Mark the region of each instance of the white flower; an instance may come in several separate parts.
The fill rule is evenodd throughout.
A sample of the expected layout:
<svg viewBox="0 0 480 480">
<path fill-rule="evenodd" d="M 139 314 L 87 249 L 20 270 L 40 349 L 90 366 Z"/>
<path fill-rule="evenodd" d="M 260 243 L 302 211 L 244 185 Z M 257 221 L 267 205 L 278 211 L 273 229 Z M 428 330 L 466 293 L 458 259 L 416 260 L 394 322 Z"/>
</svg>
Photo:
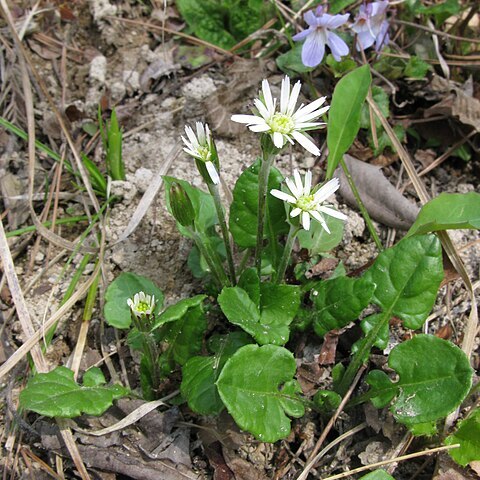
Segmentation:
<svg viewBox="0 0 480 480">
<path fill-rule="evenodd" d="M 311 171 L 307 171 L 305 176 L 303 185 L 298 170 L 294 170 L 294 182 L 289 178 L 285 178 L 287 186 L 291 193 L 289 194 L 276 189 L 271 190 L 271 194 L 276 197 L 291 204 L 294 207 L 290 213 L 290 217 L 295 217 L 301 214 L 301 222 L 305 230 L 309 230 L 310 226 L 310 216 L 317 220 L 328 233 L 331 233 L 322 214 L 325 214 L 343 220 L 347 219 L 346 215 L 331 208 L 331 205 L 323 205 L 323 202 L 335 192 L 339 187 L 339 180 L 336 178 L 330 180 L 317 190 L 311 188 L 312 175 Z"/>
<path fill-rule="evenodd" d="M 328 110 L 329 106 L 321 108 L 327 97 L 322 97 L 307 105 L 302 105 L 294 112 L 301 87 L 300 80 L 290 90 L 290 78 L 286 75 L 282 82 L 280 104 L 280 110 L 277 112 L 277 99 L 273 99 L 268 81 L 263 79 L 262 86 L 263 100 L 255 99 L 254 103 L 259 115 L 235 115 L 231 116 L 232 121 L 247 124 L 251 131 L 262 133 L 269 133 L 276 148 L 282 148 L 286 142 L 293 144 L 295 140 L 313 155 L 320 155 L 320 150 L 304 132 L 325 124 L 321 122 L 312 122 Z"/>
<path fill-rule="evenodd" d="M 209 128 L 207 124 L 204 125 L 200 122 L 196 122 L 196 136 L 191 126 L 185 126 L 185 131 L 188 138 L 181 137 L 186 147 L 183 148 L 184 151 L 196 159 L 205 163 L 205 166 L 211 179 L 214 184 L 219 184 L 220 180 L 217 170 L 213 162 L 214 160 L 214 149 Z"/>
<path fill-rule="evenodd" d="M 154 295 L 147 295 L 142 291 L 134 294 L 133 301 L 130 297 L 127 301 L 127 303 L 131 310 L 134 315 L 139 318 L 146 315 L 151 315 L 155 308 L 155 299 Z"/>
</svg>

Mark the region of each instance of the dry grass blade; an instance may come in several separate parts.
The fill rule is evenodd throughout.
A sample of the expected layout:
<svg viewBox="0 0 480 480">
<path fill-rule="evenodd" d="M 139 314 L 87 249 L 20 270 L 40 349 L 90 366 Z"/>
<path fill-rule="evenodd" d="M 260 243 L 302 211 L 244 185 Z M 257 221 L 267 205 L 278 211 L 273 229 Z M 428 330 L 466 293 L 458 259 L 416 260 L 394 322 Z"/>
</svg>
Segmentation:
<svg viewBox="0 0 480 480">
<path fill-rule="evenodd" d="M 444 249 L 451 261 L 453 265 L 462 278 L 469 293 L 471 301 L 471 310 L 465 330 L 464 338 L 462 344 L 462 349 L 469 358 L 471 357 L 478 328 L 478 317 L 477 304 L 472 283 L 467 272 L 463 262 L 447 232 L 437 232 Z M 430 199 L 429 195 L 425 187 L 416 171 L 408 153 L 398 139 L 389 123 L 373 100 L 367 99 L 389 137 L 397 152 L 419 197 L 422 204 L 427 203 Z"/>
<path fill-rule="evenodd" d="M 168 154 L 166 160 L 162 165 L 160 169 L 154 177 L 153 181 L 145 192 L 140 201 L 127 226 L 122 234 L 114 244 L 117 244 L 125 240 L 137 227 L 150 206 L 163 183 L 163 175 L 166 175 L 172 163 L 177 157 L 182 150 L 180 142 L 177 143 Z"/>
<path fill-rule="evenodd" d="M 177 395 L 180 391 L 176 390 L 165 397 L 161 399 L 145 403 L 133 411 L 121 420 L 115 424 L 100 430 L 95 431 L 91 431 L 75 428 L 75 430 L 87 435 L 98 436 L 102 436 L 127 427 L 135 423 L 149 413 L 158 407 L 164 405 L 166 405 L 165 402 Z"/>
</svg>

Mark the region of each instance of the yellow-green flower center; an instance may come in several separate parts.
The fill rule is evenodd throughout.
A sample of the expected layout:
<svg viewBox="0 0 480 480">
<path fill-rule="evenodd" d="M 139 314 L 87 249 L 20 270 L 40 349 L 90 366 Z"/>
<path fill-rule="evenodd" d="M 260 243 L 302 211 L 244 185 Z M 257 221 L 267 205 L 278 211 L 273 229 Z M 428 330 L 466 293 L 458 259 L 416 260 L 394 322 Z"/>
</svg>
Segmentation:
<svg viewBox="0 0 480 480">
<path fill-rule="evenodd" d="M 146 302 L 139 302 L 135 307 L 135 309 L 136 311 L 144 313 L 150 310 L 151 306 Z"/>
<path fill-rule="evenodd" d="M 296 203 L 296 207 L 300 208 L 303 211 L 309 211 L 314 210 L 317 204 L 315 200 L 314 195 L 310 195 L 306 196 L 302 196 L 298 198 Z"/>
<path fill-rule="evenodd" d="M 209 147 L 207 146 L 199 146 L 197 150 L 199 157 L 200 155 L 201 160 L 205 162 L 210 161 L 211 161 L 211 152 Z"/>
<path fill-rule="evenodd" d="M 277 132 L 283 134 L 290 134 L 294 129 L 295 124 L 291 117 L 287 115 L 281 113 L 277 113 L 270 119 L 269 125 L 273 132 Z"/>
</svg>

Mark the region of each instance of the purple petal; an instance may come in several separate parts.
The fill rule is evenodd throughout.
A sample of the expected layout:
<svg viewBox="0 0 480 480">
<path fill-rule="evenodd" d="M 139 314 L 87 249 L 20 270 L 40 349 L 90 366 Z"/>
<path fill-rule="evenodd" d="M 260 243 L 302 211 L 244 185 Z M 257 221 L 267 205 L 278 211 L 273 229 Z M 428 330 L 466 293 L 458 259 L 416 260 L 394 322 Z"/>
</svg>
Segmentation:
<svg viewBox="0 0 480 480">
<path fill-rule="evenodd" d="M 380 30 L 380 31 L 376 38 L 376 44 L 375 48 L 377 52 L 381 50 L 383 47 L 389 43 L 389 36 L 388 31 L 389 25 L 388 21 L 385 20 L 382 24 Z"/>
<path fill-rule="evenodd" d="M 365 50 L 373 45 L 375 38 L 370 32 L 368 29 L 368 31 L 364 31 L 359 33 L 358 32 L 356 46 L 357 44 L 357 51 Z"/>
<path fill-rule="evenodd" d="M 324 56 L 325 51 L 326 35 L 324 30 L 317 30 L 310 35 L 306 39 L 302 49 L 302 61 L 305 66 L 310 67 L 315 67 L 320 64 Z"/>
<path fill-rule="evenodd" d="M 313 28 L 309 28 L 307 29 L 302 31 L 298 33 L 292 37 L 292 40 L 296 41 L 300 41 L 303 40 L 315 30 Z"/>
<path fill-rule="evenodd" d="M 304 21 L 311 27 L 316 27 L 317 25 L 317 17 L 314 13 L 313 10 L 308 10 L 304 15 Z"/>
<path fill-rule="evenodd" d="M 349 54 L 349 49 L 346 43 L 337 35 L 332 32 L 328 32 L 327 44 L 329 47 L 335 60 L 337 61 L 341 61 L 341 57 Z"/>
<path fill-rule="evenodd" d="M 340 15 L 332 15 L 326 14 L 323 16 L 326 20 L 325 24 L 324 24 L 326 28 L 331 29 L 335 29 L 344 24 L 348 21 L 350 14 L 346 13 L 348 14 Z"/>
<path fill-rule="evenodd" d="M 370 4 L 371 8 L 371 11 L 370 16 L 384 15 L 388 7 L 388 1 L 381 1 L 379 2 L 373 2 Z"/>
</svg>

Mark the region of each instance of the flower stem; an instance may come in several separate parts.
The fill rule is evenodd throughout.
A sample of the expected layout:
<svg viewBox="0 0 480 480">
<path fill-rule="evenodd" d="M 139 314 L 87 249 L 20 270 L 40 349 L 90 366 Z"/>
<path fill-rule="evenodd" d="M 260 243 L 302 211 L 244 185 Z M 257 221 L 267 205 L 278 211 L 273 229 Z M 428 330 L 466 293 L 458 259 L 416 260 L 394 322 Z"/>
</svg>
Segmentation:
<svg viewBox="0 0 480 480">
<path fill-rule="evenodd" d="M 213 198 L 218 217 L 222 235 L 225 246 L 230 280 L 232 285 L 236 286 L 236 276 L 230 239 L 226 221 L 225 214 L 221 201 L 218 186 L 215 184 L 208 183 L 209 191 Z"/>
<path fill-rule="evenodd" d="M 282 257 L 278 266 L 275 278 L 275 284 L 282 283 L 285 273 L 291 254 L 296 236 L 300 229 L 299 226 L 290 225 L 290 229 L 287 238 Z"/>
<path fill-rule="evenodd" d="M 369 231 L 377 247 L 380 252 L 384 250 L 384 248 L 378 235 L 376 231 L 372 221 L 356 187 L 352 177 L 350 173 L 343 157 L 343 155 L 340 160 L 341 165 L 350 187 L 355 198 L 358 206 L 366 222 Z"/>
<path fill-rule="evenodd" d="M 258 213 L 257 234 L 255 254 L 255 264 L 257 271 L 258 277 L 261 278 L 261 265 L 263 242 L 263 236 L 265 219 L 266 199 L 268 184 L 269 173 L 273 163 L 274 155 L 277 150 L 272 141 L 268 135 L 264 135 L 262 138 L 262 157 L 261 164 L 258 176 Z"/>
<path fill-rule="evenodd" d="M 227 285 L 231 285 L 226 275 L 217 253 L 212 247 L 209 240 L 202 235 L 201 235 L 192 228 L 188 228 L 191 234 L 200 253 L 205 259 L 210 269 L 212 275 L 215 281 L 220 288 Z"/>
</svg>

